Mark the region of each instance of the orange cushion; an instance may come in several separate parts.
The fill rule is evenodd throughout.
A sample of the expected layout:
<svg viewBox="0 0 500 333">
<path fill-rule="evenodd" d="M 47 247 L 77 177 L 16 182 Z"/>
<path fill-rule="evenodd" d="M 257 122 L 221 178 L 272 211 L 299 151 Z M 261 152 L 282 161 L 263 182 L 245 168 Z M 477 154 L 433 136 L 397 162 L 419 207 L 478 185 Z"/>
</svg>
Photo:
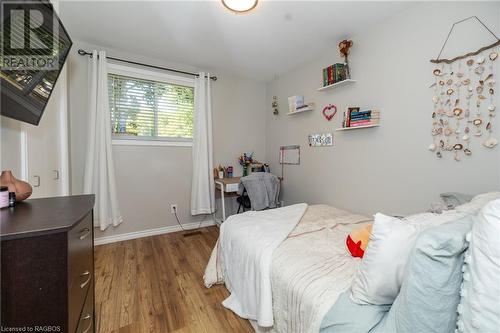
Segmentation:
<svg viewBox="0 0 500 333">
<path fill-rule="evenodd" d="M 366 248 L 368 244 L 372 228 L 372 224 L 370 223 L 360 228 L 353 230 L 347 237 L 346 242 L 346 246 L 350 254 L 354 257 L 363 257 Z"/>
</svg>

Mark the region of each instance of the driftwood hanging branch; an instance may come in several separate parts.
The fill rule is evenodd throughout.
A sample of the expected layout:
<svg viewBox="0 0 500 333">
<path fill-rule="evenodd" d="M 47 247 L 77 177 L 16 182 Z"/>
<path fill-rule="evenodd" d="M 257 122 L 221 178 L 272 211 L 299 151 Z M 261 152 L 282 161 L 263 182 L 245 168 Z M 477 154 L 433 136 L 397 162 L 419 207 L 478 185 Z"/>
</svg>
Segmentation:
<svg viewBox="0 0 500 333">
<path fill-rule="evenodd" d="M 463 59 L 472 56 L 474 56 L 486 50 L 497 46 L 500 45 L 500 41 L 498 41 L 490 45 L 483 47 L 478 50 L 474 52 L 471 52 L 461 56 L 458 56 L 452 59 L 433 59 L 429 61 L 432 63 L 444 63 L 449 64 L 454 62 L 457 60 Z"/>
<path fill-rule="evenodd" d="M 449 64 L 461 59 L 476 55 L 486 50 L 494 47 L 500 45 L 500 40 L 481 20 L 476 16 L 471 16 L 467 18 L 454 23 L 451 28 L 437 58 L 429 61 L 432 63 L 445 63 Z M 490 34 L 494 36 L 497 41 L 494 43 L 487 46 L 483 47 L 476 51 L 468 53 L 464 55 L 458 56 L 451 59 L 439 59 L 452 33 L 455 26 L 471 19 L 476 19 Z"/>
</svg>

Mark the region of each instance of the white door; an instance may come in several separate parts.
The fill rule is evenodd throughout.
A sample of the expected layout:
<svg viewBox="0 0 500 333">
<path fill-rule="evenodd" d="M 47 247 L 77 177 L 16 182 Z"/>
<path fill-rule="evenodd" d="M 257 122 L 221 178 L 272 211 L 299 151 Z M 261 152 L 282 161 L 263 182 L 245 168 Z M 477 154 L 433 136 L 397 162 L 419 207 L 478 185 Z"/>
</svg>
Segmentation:
<svg viewBox="0 0 500 333">
<path fill-rule="evenodd" d="M 23 164 L 24 178 L 33 186 L 33 193 L 31 198 L 50 197 L 57 196 L 68 195 L 68 174 L 67 170 L 68 166 L 67 137 L 67 96 L 66 73 L 65 69 L 63 69 L 51 95 L 46 107 L 44 113 L 38 126 L 27 124 L 22 125 Z"/>
</svg>

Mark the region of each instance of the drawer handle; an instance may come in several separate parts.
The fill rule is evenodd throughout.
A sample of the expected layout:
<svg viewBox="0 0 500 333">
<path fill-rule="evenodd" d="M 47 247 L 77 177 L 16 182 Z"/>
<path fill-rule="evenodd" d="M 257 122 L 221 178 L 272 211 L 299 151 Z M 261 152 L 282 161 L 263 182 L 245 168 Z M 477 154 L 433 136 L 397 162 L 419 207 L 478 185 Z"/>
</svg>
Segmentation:
<svg viewBox="0 0 500 333">
<path fill-rule="evenodd" d="M 90 320 L 89 325 L 82 333 L 88 333 L 90 330 L 92 326 L 92 322 L 91 318 L 92 318 L 90 314 L 88 314 L 82 319 L 85 320 Z"/>
<path fill-rule="evenodd" d="M 89 228 L 85 228 L 83 229 L 79 232 L 84 234 L 80 235 L 79 239 L 82 240 L 86 238 L 90 233 L 90 229 Z"/>
<path fill-rule="evenodd" d="M 81 274 L 81 277 L 85 277 L 86 275 L 88 277 L 86 281 L 81 284 L 80 287 L 81 289 L 85 288 L 85 286 L 89 283 L 91 279 L 91 275 L 89 271 L 85 271 L 85 272 Z"/>
</svg>

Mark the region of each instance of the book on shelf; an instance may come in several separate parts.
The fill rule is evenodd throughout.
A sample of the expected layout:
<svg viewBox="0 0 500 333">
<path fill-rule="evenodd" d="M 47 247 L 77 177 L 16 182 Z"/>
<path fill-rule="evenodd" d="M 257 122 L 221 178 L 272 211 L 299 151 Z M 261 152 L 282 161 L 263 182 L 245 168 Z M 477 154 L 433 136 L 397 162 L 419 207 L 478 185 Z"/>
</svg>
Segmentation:
<svg viewBox="0 0 500 333">
<path fill-rule="evenodd" d="M 363 126 L 378 125 L 379 123 L 379 121 L 374 119 L 375 120 L 361 121 L 351 122 L 349 127 L 356 127 Z"/>
<path fill-rule="evenodd" d="M 334 65 L 335 77 L 335 82 L 339 82 L 345 80 L 346 78 L 346 74 L 345 65 L 343 64 L 337 63 Z"/>
<path fill-rule="evenodd" d="M 380 115 L 380 111 L 376 110 L 364 110 L 362 111 L 358 108 L 348 108 L 348 110 L 344 112 L 344 116 L 343 127 L 345 128 L 350 127 L 354 127 L 375 125 L 379 125 Z"/>
<path fill-rule="evenodd" d="M 292 96 L 288 97 L 289 109 L 289 111 L 290 113 L 295 112 L 298 108 L 303 106 L 304 104 L 304 96 L 298 95 L 294 95 L 296 96 Z"/>
<path fill-rule="evenodd" d="M 340 63 L 336 63 L 336 64 L 329 66 L 328 67 L 323 69 L 323 87 L 345 80 L 347 75 L 345 65 Z"/>
<path fill-rule="evenodd" d="M 376 110 L 367 110 L 365 111 L 355 111 L 351 112 L 351 117 L 365 116 L 369 116 L 373 117 L 381 115 L 380 114 L 380 112 Z"/>
<path fill-rule="evenodd" d="M 364 115 L 362 116 L 352 116 L 351 114 L 350 119 L 352 121 L 359 120 L 363 120 L 378 119 L 379 117 L 379 115 L 375 116 Z"/>
</svg>

